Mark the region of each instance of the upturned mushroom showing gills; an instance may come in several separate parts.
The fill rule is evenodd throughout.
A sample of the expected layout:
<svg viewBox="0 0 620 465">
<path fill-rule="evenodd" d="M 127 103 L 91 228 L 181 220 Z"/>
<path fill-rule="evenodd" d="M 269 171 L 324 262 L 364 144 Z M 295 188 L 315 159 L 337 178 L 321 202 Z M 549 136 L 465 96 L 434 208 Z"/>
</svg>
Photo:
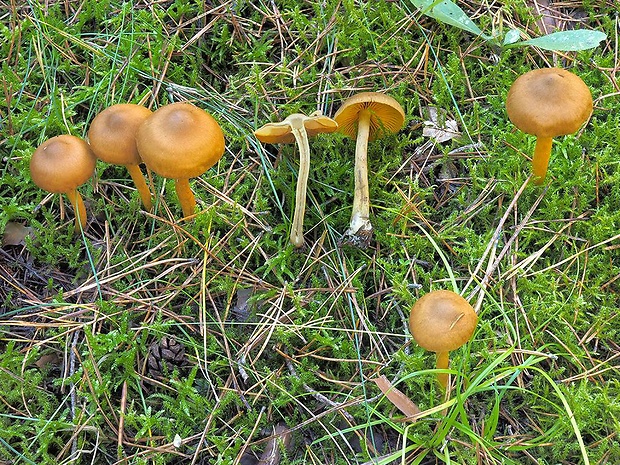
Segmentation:
<svg viewBox="0 0 620 465">
<path fill-rule="evenodd" d="M 352 138 L 356 139 L 354 181 L 355 188 L 350 225 L 344 235 L 345 241 L 360 247 L 365 247 L 369 245 L 373 230 L 370 218 L 370 200 L 368 179 L 367 148 L 368 141 L 372 141 L 383 136 L 397 132 L 402 128 L 405 118 L 404 112 L 400 104 L 393 98 L 384 94 L 373 92 L 364 92 L 355 95 L 346 100 L 335 114 L 333 119 L 339 124 L 339 131 Z"/>
<path fill-rule="evenodd" d="M 460 295 L 448 290 L 436 290 L 426 294 L 416 302 L 412 308 L 409 319 L 409 328 L 414 339 L 422 348 L 436 353 L 436 368 L 441 369 L 447 369 L 449 365 L 449 352 L 459 348 L 471 338 L 477 324 L 477 314 L 469 303 Z M 439 373 L 437 377 L 440 384 L 445 388 L 448 381 L 448 373 Z"/>
<path fill-rule="evenodd" d="M 207 112 L 190 103 L 179 102 L 160 107 L 139 126 L 136 136 L 138 152 L 148 168 L 161 176 L 175 180 L 175 189 L 185 218 L 194 214 L 196 203 L 194 195 L 189 184 L 189 179 L 200 175 L 213 166 L 220 160 L 225 150 L 225 139 L 221 128 L 215 119 Z"/>
<path fill-rule="evenodd" d="M 593 107 L 591 92 L 583 80 L 571 72 L 558 68 L 546 68 L 529 71 L 517 78 L 510 88 L 507 96 L 506 105 L 507 114 L 514 125 L 522 131 L 537 137 L 535 149 L 532 160 L 533 183 L 541 184 L 545 178 L 551 151 L 553 137 L 575 133 L 589 117 Z"/>
<path fill-rule="evenodd" d="M 319 110 L 308 116 L 299 113 L 291 114 L 281 122 L 266 124 L 254 132 L 257 138 L 262 142 L 271 144 L 296 142 L 299 150 L 300 160 L 299 173 L 296 188 L 295 208 L 290 236 L 290 242 L 296 247 L 302 247 L 304 243 L 303 222 L 305 211 L 307 186 L 310 166 L 310 152 L 308 138 L 320 133 L 330 133 L 337 130 L 338 124 L 332 119 L 322 115 Z"/>
<path fill-rule="evenodd" d="M 151 110 L 141 105 L 133 104 L 115 104 L 105 109 L 96 116 L 91 123 L 88 133 L 88 139 L 92 150 L 99 159 L 107 163 L 125 166 L 129 173 L 138 191 L 145 208 L 150 211 L 152 205 L 151 193 L 139 166 L 142 161 L 138 152 L 135 136 L 138 128 L 142 122 L 152 114 Z"/>
<path fill-rule="evenodd" d="M 33 182 L 42 189 L 52 193 L 64 193 L 72 204 L 76 216 L 75 221 L 76 229 L 85 229 L 87 225 L 87 214 L 82 198 L 76 188 L 86 182 L 93 174 L 96 163 L 96 158 L 89 146 L 83 139 L 70 135 L 60 135 L 51 138 L 41 144 L 34 152 L 30 161 L 30 171 Z"/>
</svg>

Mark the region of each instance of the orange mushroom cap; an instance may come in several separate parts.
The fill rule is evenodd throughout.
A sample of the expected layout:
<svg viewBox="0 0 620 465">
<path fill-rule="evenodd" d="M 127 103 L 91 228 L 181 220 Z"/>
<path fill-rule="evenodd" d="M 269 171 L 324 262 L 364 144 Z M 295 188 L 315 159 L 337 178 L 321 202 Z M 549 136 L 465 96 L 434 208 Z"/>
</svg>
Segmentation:
<svg viewBox="0 0 620 465">
<path fill-rule="evenodd" d="M 412 336 L 422 348 L 437 353 L 453 351 L 461 346 L 471 338 L 477 324 L 477 314 L 469 303 L 460 295 L 448 290 L 436 290 L 426 294 L 415 303 L 410 313 L 409 326 Z"/>
<path fill-rule="evenodd" d="M 361 92 L 345 100 L 334 116 L 334 120 L 338 123 L 339 131 L 351 138 L 357 138 L 357 125 L 359 118 L 359 113 L 366 109 L 370 111 L 370 127 L 368 140 L 372 141 L 387 134 L 398 132 L 403 126 L 405 118 L 405 114 L 400 104 L 395 99 L 388 95 L 376 92 Z"/>
<path fill-rule="evenodd" d="M 30 161 L 30 171 L 33 182 L 42 189 L 52 193 L 66 193 L 85 183 L 93 174 L 96 163 L 96 158 L 88 144 L 81 138 L 71 135 L 60 135 L 51 138 L 42 143 L 34 152 Z"/>
<path fill-rule="evenodd" d="M 186 102 L 179 102 L 163 106 L 158 109 L 142 123 L 137 132 L 136 139 L 139 154 L 148 167 L 161 176 L 173 179 L 186 179 L 199 176 L 218 162 L 225 151 L 225 139 L 221 128 L 217 122 L 210 114 L 194 105 Z"/>
<path fill-rule="evenodd" d="M 513 124 L 523 132 L 541 137 L 554 137 L 575 133 L 588 118 L 592 112 L 593 104 L 590 90 L 580 77 L 566 70 L 559 68 L 545 68 L 530 71 L 522 75 L 514 81 L 507 95 L 506 106 L 507 113 Z"/>
<path fill-rule="evenodd" d="M 151 115 L 152 111 L 141 105 L 126 103 L 112 105 L 99 113 L 92 121 L 88 133 L 88 137 L 91 148 L 98 158 L 107 163 L 119 165 L 137 165 L 142 161 L 138 151 L 135 137 L 139 126 Z"/>
<path fill-rule="evenodd" d="M 271 144 L 284 143 L 292 143 L 296 141 L 293 130 L 296 127 L 303 124 L 307 138 L 313 137 L 321 133 L 330 133 L 335 132 L 338 128 L 338 124 L 332 119 L 323 115 L 319 112 L 315 112 L 307 116 L 300 113 L 293 113 L 281 122 L 265 124 L 254 132 L 255 136 L 262 142 Z"/>
</svg>

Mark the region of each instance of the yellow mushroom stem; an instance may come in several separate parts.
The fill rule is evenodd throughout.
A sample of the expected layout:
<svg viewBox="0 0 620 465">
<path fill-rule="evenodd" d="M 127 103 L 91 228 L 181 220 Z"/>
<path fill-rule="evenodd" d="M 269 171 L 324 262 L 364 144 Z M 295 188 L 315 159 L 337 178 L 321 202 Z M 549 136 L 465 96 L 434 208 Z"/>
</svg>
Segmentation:
<svg viewBox="0 0 620 465">
<path fill-rule="evenodd" d="M 551 152 L 553 138 L 549 137 L 542 137 L 538 136 L 536 142 L 535 149 L 532 160 L 533 184 L 542 184 L 546 176 Z"/>
<path fill-rule="evenodd" d="M 146 210 L 151 210 L 152 206 L 152 198 L 150 190 L 140 169 L 139 165 L 131 164 L 129 165 L 125 165 L 138 191 L 142 201 Z"/>
<path fill-rule="evenodd" d="M 80 194 L 76 189 L 70 189 L 65 193 L 73 207 L 75 215 L 75 226 L 76 230 L 85 230 L 87 226 L 87 215 L 84 203 Z"/>
<path fill-rule="evenodd" d="M 370 131 L 370 120 L 371 114 L 369 110 L 365 109 L 359 113 L 358 128 L 356 140 L 354 175 L 354 180 L 355 186 L 350 225 L 348 230 L 344 235 L 355 235 L 361 230 L 372 231 L 372 225 L 369 218 L 369 188 L 367 158 L 368 142 Z"/>
<path fill-rule="evenodd" d="M 436 355 L 436 369 L 448 369 L 449 365 L 449 352 L 438 352 Z M 437 379 L 440 384 L 444 389 L 447 387 L 449 374 L 447 373 L 437 373 Z"/>
<path fill-rule="evenodd" d="M 179 203 L 181 206 L 184 217 L 188 217 L 194 214 L 196 204 L 195 197 L 191 188 L 189 184 L 189 179 L 185 178 L 181 178 L 179 179 L 175 179 L 175 188 L 177 195 Z"/>
<path fill-rule="evenodd" d="M 303 224 L 305 212 L 307 188 L 309 174 L 310 160 L 310 151 L 308 137 L 304 122 L 305 117 L 295 118 L 290 120 L 291 128 L 299 149 L 300 157 L 298 178 L 296 188 L 295 207 L 290 237 L 290 242 L 297 248 L 302 247 L 304 243 Z"/>
</svg>

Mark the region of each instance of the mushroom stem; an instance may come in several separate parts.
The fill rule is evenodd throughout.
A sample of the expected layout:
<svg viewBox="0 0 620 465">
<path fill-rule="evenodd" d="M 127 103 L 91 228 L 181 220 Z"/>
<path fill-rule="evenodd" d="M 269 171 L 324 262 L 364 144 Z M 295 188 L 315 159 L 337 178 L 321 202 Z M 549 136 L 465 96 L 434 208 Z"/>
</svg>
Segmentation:
<svg viewBox="0 0 620 465">
<path fill-rule="evenodd" d="M 296 188 L 295 207 L 290 238 L 290 242 L 297 248 L 302 247 L 304 243 L 303 228 L 303 223 L 305 211 L 307 187 L 310 163 L 310 151 L 307 133 L 302 119 L 297 125 L 293 120 L 292 128 L 292 132 L 299 148 L 300 155 L 299 170 Z"/>
<path fill-rule="evenodd" d="M 449 352 L 438 352 L 436 355 L 436 369 L 448 369 L 449 365 Z M 440 384 L 444 389 L 447 387 L 449 374 L 447 373 L 437 373 L 437 379 Z"/>
<path fill-rule="evenodd" d="M 129 165 L 125 165 L 138 191 L 142 201 L 146 210 L 151 210 L 152 206 L 152 198 L 151 193 L 147 185 L 144 177 L 140 169 L 139 165 L 131 164 Z"/>
<path fill-rule="evenodd" d="M 184 217 L 188 217 L 194 214 L 196 203 L 194 194 L 190 187 L 188 178 L 181 178 L 179 179 L 175 179 L 175 189 L 177 194 L 178 200 L 181 206 Z"/>
<path fill-rule="evenodd" d="M 369 110 L 362 110 L 359 115 L 357 136 L 356 141 L 354 176 L 355 187 L 351 218 L 349 228 L 344 235 L 353 236 L 369 236 L 372 232 L 372 225 L 369 218 L 369 189 L 367 159 L 367 150 L 370 131 L 370 117 L 371 115 Z"/>
<path fill-rule="evenodd" d="M 75 216 L 75 226 L 76 230 L 82 229 L 85 230 L 87 226 L 87 215 L 84 203 L 80 194 L 76 189 L 70 189 L 65 193 L 73 207 Z"/>
<path fill-rule="evenodd" d="M 532 160 L 533 183 L 539 185 L 543 183 L 545 179 L 551 152 L 553 138 L 549 137 L 544 137 L 538 136 L 536 142 L 535 149 Z"/>
</svg>

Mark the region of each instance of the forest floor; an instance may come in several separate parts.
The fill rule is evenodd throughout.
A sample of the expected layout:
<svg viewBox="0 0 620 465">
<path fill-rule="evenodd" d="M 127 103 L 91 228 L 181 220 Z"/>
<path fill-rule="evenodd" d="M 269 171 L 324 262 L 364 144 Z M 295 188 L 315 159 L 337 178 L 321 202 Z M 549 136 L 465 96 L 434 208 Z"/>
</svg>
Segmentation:
<svg viewBox="0 0 620 465">
<path fill-rule="evenodd" d="M 616 2 L 458 1 L 458 6 L 485 34 L 479 35 L 421 13 L 413 1 L 293 0 L 264 1 L 140 0 L 135 2 L 70 0 L 0 2 L 0 347 L 0 464 L 429 464 L 620 463 L 620 93 L 619 20 Z M 227 144 L 220 162 L 189 182 L 198 202 L 193 216 L 183 219 L 173 182 L 142 166 L 155 203 L 146 211 L 125 168 L 98 161 L 93 176 L 78 189 L 86 205 L 87 229 L 76 228 L 73 208 L 65 196 L 43 191 L 31 180 L 29 163 L 36 148 L 51 137 L 66 133 L 86 139 L 92 119 L 111 104 L 132 102 L 153 110 L 185 100 L 210 113 L 221 126 Z M 294 113 L 334 115 L 347 98 L 361 92 L 387 93 L 403 107 L 404 125 L 398 132 L 368 143 L 369 199 L 373 233 L 366 245 L 346 241 L 354 194 L 355 141 L 339 132 L 312 137 L 303 247 L 289 243 L 300 163 L 297 144 L 261 144 L 253 131 Z M 505 101 L 512 82 L 525 71 L 561 66 L 579 76 L 592 92 L 594 110 L 578 132 L 555 139 L 546 180 L 537 186 L 530 176 L 535 137 L 517 130 L 506 114 Z M 476 331 L 464 346 L 450 353 L 450 384 L 445 392 L 437 381 L 434 355 L 415 344 L 408 327 L 409 310 L 420 297 L 442 288 L 465 296 L 479 316 Z M 606 40 L 584 51 L 553 51 L 512 41 L 577 29 L 605 32 Z"/>
</svg>

